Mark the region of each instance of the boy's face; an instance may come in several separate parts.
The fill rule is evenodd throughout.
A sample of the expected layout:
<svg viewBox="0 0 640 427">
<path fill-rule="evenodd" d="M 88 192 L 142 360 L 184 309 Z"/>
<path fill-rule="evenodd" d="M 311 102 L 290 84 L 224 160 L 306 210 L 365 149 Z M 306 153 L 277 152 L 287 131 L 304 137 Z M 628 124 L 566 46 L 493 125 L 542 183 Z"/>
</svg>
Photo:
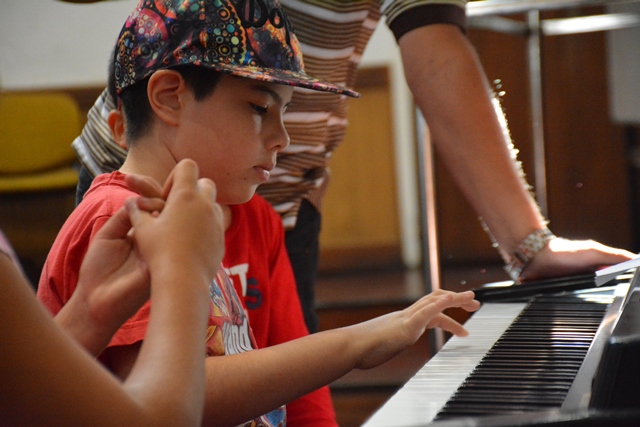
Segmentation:
<svg viewBox="0 0 640 427">
<path fill-rule="evenodd" d="M 283 124 L 283 114 L 291 99 L 293 91 L 292 87 L 223 74 L 220 79 L 212 95 L 201 101 L 195 101 L 191 90 L 186 98 L 184 113 L 176 139 L 171 145 L 170 149 L 175 159 L 191 158 L 199 165 L 201 176 L 210 178 L 216 183 L 218 194 L 217 201 L 222 204 L 235 204 L 247 202 L 253 195 L 258 185 L 267 181 L 276 163 L 277 153 L 288 146 L 289 138 Z"/>
</svg>

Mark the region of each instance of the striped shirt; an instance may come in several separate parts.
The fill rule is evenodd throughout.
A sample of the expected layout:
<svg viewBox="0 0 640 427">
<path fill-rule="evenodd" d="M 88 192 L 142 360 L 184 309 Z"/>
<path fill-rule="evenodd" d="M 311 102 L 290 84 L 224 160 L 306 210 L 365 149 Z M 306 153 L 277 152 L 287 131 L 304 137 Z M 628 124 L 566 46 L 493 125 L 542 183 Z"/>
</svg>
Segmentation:
<svg viewBox="0 0 640 427">
<path fill-rule="evenodd" d="M 365 47 L 383 14 L 397 40 L 409 30 L 435 23 L 453 24 L 465 29 L 465 0 L 280 0 L 293 26 L 303 52 L 306 72 L 315 77 L 351 88 L 355 86 L 356 73 Z M 305 198 L 319 208 L 327 182 L 327 164 L 332 153 L 342 140 L 346 132 L 348 100 L 346 96 L 298 88 L 294 88 L 293 99 L 283 119 L 292 143 L 278 155 L 277 167 L 273 170 L 269 181 L 258 188 L 258 193 L 268 200 L 280 215 L 286 228 L 295 227 L 296 217 L 301 201 Z M 113 105 L 105 90 L 89 113 L 87 124 L 80 135 L 72 144 L 84 166 L 94 175 L 112 171 L 121 165 L 127 154 L 113 142 L 105 119 Z"/>
</svg>

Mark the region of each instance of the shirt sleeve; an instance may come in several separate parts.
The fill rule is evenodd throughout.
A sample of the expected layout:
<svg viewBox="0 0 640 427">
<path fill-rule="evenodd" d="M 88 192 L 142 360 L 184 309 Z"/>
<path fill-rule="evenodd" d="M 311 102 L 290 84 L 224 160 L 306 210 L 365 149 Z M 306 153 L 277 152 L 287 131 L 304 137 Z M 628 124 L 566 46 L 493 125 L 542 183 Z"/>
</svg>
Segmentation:
<svg viewBox="0 0 640 427">
<path fill-rule="evenodd" d="M 434 24 L 446 24 L 458 26 L 462 31 L 466 33 L 467 27 L 465 7 L 466 1 L 460 0 L 441 0 L 437 1 L 431 0 L 426 0 L 409 2 L 398 0 L 386 0 L 383 6 L 383 12 L 386 18 L 387 24 L 398 41 L 403 35 L 412 30 L 421 27 Z"/>
</svg>

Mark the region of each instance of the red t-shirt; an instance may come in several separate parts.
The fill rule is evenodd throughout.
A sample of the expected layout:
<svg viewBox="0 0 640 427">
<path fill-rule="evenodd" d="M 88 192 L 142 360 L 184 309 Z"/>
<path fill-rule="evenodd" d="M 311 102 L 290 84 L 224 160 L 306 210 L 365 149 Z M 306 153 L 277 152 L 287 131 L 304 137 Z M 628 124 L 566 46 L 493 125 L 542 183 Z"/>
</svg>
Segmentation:
<svg viewBox="0 0 640 427">
<path fill-rule="evenodd" d="M 230 205 L 233 220 L 225 235 L 226 249 L 223 264 L 249 315 L 250 323 L 259 349 L 308 335 L 297 293 L 295 280 L 284 242 L 284 229 L 280 218 L 271 205 L 257 194 L 249 202 L 239 205 Z M 287 425 L 295 427 L 337 427 L 334 411 L 328 387 L 324 387 L 287 405 Z"/>
<path fill-rule="evenodd" d="M 239 351 L 222 341 L 221 324 L 226 322 L 252 347 L 260 348 L 288 341 L 308 334 L 302 315 L 294 279 L 284 245 L 284 233 L 280 219 L 267 202 L 257 195 L 248 204 L 231 206 L 233 217 L 232 223 L 225 236 L 227 246 L 223 263 L 233 282 L 234 292 L 225 280 L 226 274 L 219 274 L 211 293 L 212 305 L 206 350 L 209 355 L 227 354 Z M 123 174 L 115 172 L 97 176 L 82 203 L 77 207 L 63 226 L 47 258 L 38 287 L 38 298 L 55 315 L 69 299 L 77 285 L 79 269 L 91 239 L 104 224 L 124 203 L 126 198 L 138 196 L 126 187 Z M 328 387 L 324 387 L 287 405 L 287 426 L 337 427 Z M 130 345 L 143 340 L 149 320 L 149 305 L 148 303 L 115 334 L 109 346 Z M 271 421 L 281 418 L 280 411 L 274 411 L 266 415 Z"/>
<path fill-rule="evenodd" d="M 110 174 L 98 176 L 85 196 L 82 203 L 74 210 L 63 226 L 47 258 L 38 287 L 38 299 L 55 314 L 58 312 L 71 296 L 77 285 L 79 269 L 91 239 L 104 223 L 122 207 L 127 198 L 138 196 L 127 188 L 123 175 L 118 171 Z M 248 317 L 236 292 L 224 269 L 221 269 L 210 286 L 210 296 L 211 300 L 207 334 L 203 339 L 203 349 L 209 357 L 251 351 L 257 347 L 249 325 Z M 119 329 L 110 342 L 109 347 L 135 344 L 144 339 L 150 316 L 150 303 L 148 302 Z M 261 425 L 267 427 L 283 426 L 286 422 L 285 406 L 261 416 L 242 425 L 247 426 Z M 109 368 L 109 361 L 105 359 L 103 363 Z"/>
</svg>

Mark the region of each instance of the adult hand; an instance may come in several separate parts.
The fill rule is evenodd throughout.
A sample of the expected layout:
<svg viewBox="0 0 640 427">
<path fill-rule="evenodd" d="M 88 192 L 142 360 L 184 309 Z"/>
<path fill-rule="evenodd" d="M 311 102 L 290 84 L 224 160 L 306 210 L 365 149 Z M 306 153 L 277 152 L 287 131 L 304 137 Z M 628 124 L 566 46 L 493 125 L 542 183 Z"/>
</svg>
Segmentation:
<svg viewBox="0 0 640 427">
<path fill-rule="evenodd" d="M 561 238 L 555 238 L 532 259 L 522 272 L 520 277 L 521 281 L 533 280 L 595 272 L 599 269 L 632 259 L 637 256 L 628 251 L 607 246 L 592 240 L 584 240 L 580 241 Z"/>
<path fill-rule="evenodd" d="M 135 252 L 133 241 L 128 234 L 132 225 L 124 207 L 115 213 L 96 234 L 84 258 L 79 274 L 79 279 L 77 287 L 69 301 L 61 310 L 55 318 L 57 324 L 69 333 L 94 356 L 102 352 L 117 329 L 149 299 L 149 274 L 146 266 Z"/>
<path fill-rule="evenodd" d="M 134 242 L 129 232 L 132 226 L 130 217 L 132 209 L 122 207 L 96 234 L 81 265 L 78 286 L 73 296 L 87 309 L 89 324 L 95 324 L 94 332 L 98 333 L 98 327 L 110 336 L 149 299 L 150 293 L 149 271 L 146 265 L 134 250 Z M 156 181 L 149 177 L 140 175 L 127 175 L 125 179 L 132 190 L 148 197 L 133 198 L 128 201 L 127 205 L 136 204 L 136 218 L 144 216 L 141 212 L 146 212 L 148 216 L 157 217 L 164 207 L 166 198 L 171 189 L 176 171 L 183 175 L 187 169 L 197 177 L 197 167 L 193 164 L 177 166 L 168 179 L 164 191 Z M 157 248 L 161 251 L 169 250 L 165 244 L 158 243 Z M 160 224 L 155 232 L 159 235 L 163 228 Z M 187 184 L 182 183 L 177 187 L 184 185 L 194 187 L 194 182 Z M 173 218 L 165 221 L 171 223 Z"/>
<path fill-rule="evenodd" d="M 128 188 L 142 196 L 136 201 L 138 208 L 149 212 L 161 212 L 164 207 L 166 196 L 163 196 L 163 188 L 159 183 L 149 176 L 133 174 L 128 174 L 124 176 Z"/>
<path fill-rule="evenodd" d="M 159 187 L 150 180 L 136 178 L 138 189 L 155 198 L 140 201 L 130 200 L 126 204 L 133 226 L 133 237 L 142 257 L 148 265 L 152 275 L 156 271 L 161 270 L 169 263 L 177 263 L 185 268 L 197 268 L 212 279 L 216 273 L 224 253 L 224 229 L 222 208 L 215 202 L 216 192 L 215 184 L 207 178 L 198 179 L 199 171 L 195 162 L 187 159 L 178 163 L 168 178 L 160 194 Z M 149 204 L 144 210 L 139 208 L 141 204 L 158 202 L 159 199 L 167 199 L 161 212 L 149 213 Z"/>
</svg>

